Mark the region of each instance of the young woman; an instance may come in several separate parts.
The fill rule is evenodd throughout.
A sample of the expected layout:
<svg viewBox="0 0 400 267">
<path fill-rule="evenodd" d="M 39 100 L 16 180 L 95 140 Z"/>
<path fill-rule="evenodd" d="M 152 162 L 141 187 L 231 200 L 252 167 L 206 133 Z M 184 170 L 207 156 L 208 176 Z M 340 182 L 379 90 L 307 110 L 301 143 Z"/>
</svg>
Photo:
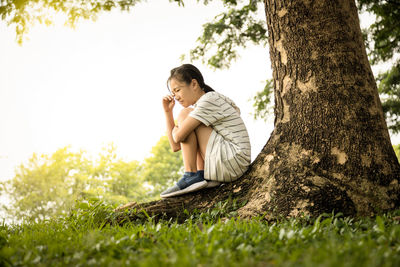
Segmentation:
<svg viewBox="0 0 400 267">
<path fill-rule="evenodd" d="M 202 188 L 218 186 L 222 182 L 230 182 L 239 178 L 248 168 L 251 158 L 251 148 L 248 133 L 240 115 L 240 110 L 231 99 L 215 91 L 205 83 L 202 75 L 196 67 L 190 64 L 185 64 L 179 67 L 172 69 L 167 84 L 171 94 L 164 97 L 162 101 L 167 123 L 167 134 L 172 150 L 176 152 L 182 150 L 184 169 L 184 175 L 174 186 L 161 193 L 161 197 L 171 197 L 202 189 Z M 176 126 L 173 115 L 173 110 L 176 99 L 184 108 L 178 116 Z"/>
</svg>

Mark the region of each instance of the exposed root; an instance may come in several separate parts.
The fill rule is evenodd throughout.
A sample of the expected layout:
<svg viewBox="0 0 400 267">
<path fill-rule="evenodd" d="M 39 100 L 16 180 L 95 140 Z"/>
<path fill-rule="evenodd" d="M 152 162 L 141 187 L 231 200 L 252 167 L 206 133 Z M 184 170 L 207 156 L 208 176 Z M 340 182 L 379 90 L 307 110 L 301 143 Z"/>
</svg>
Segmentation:
<svg viewBox="0 0 400 267">
<path fill-rule="evenodd" d="M 251 181 L 246 178 L 246 174 L 235 182 L 222 184 L 218 187 L 205 189 L 180 196 L 162 199 L 155 201 L 144 203 L 131 202 L 119 207 L 114 210 L 117 216 L 117 223 L 122 224 L 128 221 L 133 221 L 144 218 L 142 216 L 149 216 L 156 220 L 163 219 L 175 219 L 179 221 L 186 219 L 193 211 L 204 212 L 215 207 L 217 203 L 225 201 L 229 199 L 235 199 L 239 201 L 245 200 L 248 191 L 251 185 Z"/>
</svg>

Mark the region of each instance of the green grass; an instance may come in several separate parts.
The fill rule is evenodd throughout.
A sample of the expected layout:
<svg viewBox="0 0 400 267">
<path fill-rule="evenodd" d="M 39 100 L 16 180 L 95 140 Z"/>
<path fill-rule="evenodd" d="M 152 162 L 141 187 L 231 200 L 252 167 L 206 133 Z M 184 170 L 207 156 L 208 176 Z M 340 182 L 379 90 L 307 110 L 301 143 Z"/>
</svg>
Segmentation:
<svg viewBox="0 0 400 267">
<path fill-rule="evenodd" d="M 232 213 L 225 213 L 219 209 L 200 214 L 194 214 L 182 224 L 170 220 L 156 222 L 151 218 L 118 226 L 104 225 L 104 220 L 112 208 L 100 202 L 79 203 L 77 209 L 66 217 L 42 222 L 26 222 L 19 225 L 0 224 L 0 266 L 179 266 L 342 266 L 400 266 L 400 227 L 398 218 L 400 210 L 373 218 L 352 219 L 343 217 L 339 214 L 324 214 L 317 219 L 311 220 L 306 218 L 282 220 L 270 224 L 261 218 L 248 220 L 232 217 Z"/>
</svg>

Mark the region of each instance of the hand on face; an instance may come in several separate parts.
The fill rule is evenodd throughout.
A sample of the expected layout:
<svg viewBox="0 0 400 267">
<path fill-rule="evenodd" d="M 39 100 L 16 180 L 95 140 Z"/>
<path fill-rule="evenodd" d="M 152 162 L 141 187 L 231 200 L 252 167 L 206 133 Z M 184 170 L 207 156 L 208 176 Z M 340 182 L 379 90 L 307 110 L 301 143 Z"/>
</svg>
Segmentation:
<svg viewBox="0 0 400 267">
<path fill-rule="evenodd" d="M 175 101 L 172 95 L 168 95 L 164 97 L 163 96 L 162 104 L 163 102 L 163 107 L 165 112 L 171 112 L 173 109 L 175 105 Z"/>
</svg>

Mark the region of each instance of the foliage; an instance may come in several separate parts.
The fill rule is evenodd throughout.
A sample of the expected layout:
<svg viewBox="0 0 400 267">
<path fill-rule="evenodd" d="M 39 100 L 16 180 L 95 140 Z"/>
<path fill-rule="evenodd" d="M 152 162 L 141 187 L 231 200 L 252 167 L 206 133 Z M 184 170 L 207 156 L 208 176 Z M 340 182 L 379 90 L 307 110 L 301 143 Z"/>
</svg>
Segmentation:
<svg viewBox="0 0 400 267">
<path fill-rule="evenodd" d="M 396 144 L 398 145 L 393 145 L 393 147 L 399 162 L 400 162 L 400 144 Z"/>
<path fill-rule="evenodd" d="M 378 75 L 377 79 L 379 83 L 378 88 L 381 95 L 383 108 L 391 131 L 395 133 L 400 132 L 400 60 L 399 56 L 400 48 L 400 1 L 358 0 L 359 9 L 373 13 L 376 17 L 375 21 L 366 32 L 366 44 L 369 54 L 370 59 L 372 64 L 376 64 L 382 62 L 387 62 L 394 61 L 393 65 L 385 73 Z"/>
<path fill-rule="evenodd" d="M 271 79 L 266 81 L 266 84 L 263 91 L 257 92 L 255 96 L 251 99 L 253 102 L 254 114 L 254 119 L 262 119 L 266 120 L 272 109 L 272 105 L 271 101 L 273 94 L 273 80 Z"/>
<path fill-rule="evenodd" d="M 45 219 L 47 214 L 61 214 L 66 211 L 60 207 L 70 207 L 72 204 L 72 199 L 77 197 L 78 192 L 83 191 L 86 186 L 87 174 L 90 170 L 91 166 L 89 161 L 85 159 L 82 152 L 72 153 L 67 147 L 58 150 L 52 155 L 37 155 L 35 152 L 26 164 L 21 164 L 17 170 L 14 178 L 10 181 L 8 181 L 5 187 L 10 195 L 13 204 L 7 208 L 8 212 L 19 218 L 36 218 Z"/>
<path fill-rule="evenodd" d="M 245 48 L 249 42 L 259 45 L 266 45 L 267 41 L 266 28 L 265 20 L 255 19 L 257 12 L 263 5 L 263 1 L 255 0 L 249 0 L 247 4 L 243 4 L 244 1 L 234 1 L 224 0 L 223 2 L 227 9 L 226 11 L 216 16 L 214 20 L 203 25 L 203 34 L 197 39 L 198 45 L 196 48 L 192 49 L 190 55 L 192 60 L 200 59 L 205 62 L 210 66 L 216 68 L 228 68 L 233 60 L 238 57 L 237 49 L 240 47 Z M 213 55 L 209 56 L 210 52 Z"/>
<path fill-rule="evenodd" d="M 19 220 L 42 220 L 65 214 L 74 204 L 76 200 L 92 198 L 101 198 L 109 204 L 120 204 L 133 201 L 140 202 L 158 198 L 160 191 L 171 184 L 173 180 L 177 180 L 183 164 L 181 153 L 172 153 L 167 139 L 164 135 L 152 149 L 152 155 L 142 164 L 137 161 L 131 161 L 127 162 L 117 157 L 116 152 L 116 147 L 112 144 L 104 148 L 102 152 L 94 159 L 88 156 L 84 151 L 72 152 L 70 147 L 61 148 L 51 155 L 40 155 L 34 154 L 27 163 L 19 165 L 14 178 L 9 181 L 0 184 L 11 199 L 11 206 L 2 206 L 11 218 L 15 218 Z"/>
<path fill-rule="evenodd" d="M 141 167 L 137 161 L 124 162 L 116 157 L 115 146 L 106 147 L 96 160 L 90 159 L 83 151 L 72 152 L 70 147 L 61 148 L 51 155 L 37 155 L 35 152 L 26 164 L 22 164 L 17 168 L 15 177 L 4 184 L 11 199 L 11 206 L 5 208 L 10 215 L 19 219 L 32 220 L 42 220 L 54 216 L 58 216 L 65 213 L 74 204 L 75 200 L 85 197 L 102 197 L 113 203 L 125 202 L 131 199 L 138 199 L 146 193 L 142 185 L 143 181 L 140 175 Z"/>
<path fill-rule="evenodd" d="M 387 120 L 389 129 L 395 133 L 400 133 L 400 60 L 398 60 L 396 64 L 391 67 L 391 69 L 382 74 L 381 73 L 378 77 L 379 84 L 378 88 L 381 95 L 382 103 L 383 110 Z M 400 33 L 400 26 L 399 31 Z"/>
<path fill-rule="evenodd" d="M 205 54 L 217 45 L 217 52 L 207 60 L 208 64 L 216 68 L 228 67 L 231 61 L 237 57 L 236 47 L 245 47 L 247 42 L 251 41 L 256 44 L 265 44 L 267 39 L 266 32 L 265 21 L 254 19 L 254 15 L 262 4 L 262 0 L 223 0 L 223 4 L 229 9 L 227 11 L 215 17 L 213 22 L 203 25 L 203 35 L 198 39 L 199 45 L 191 51 L 191 59 L 204 59 Z M 66 24 L 74 28 L 80 19 L 90 19 L 95 20 L 99 13 L 119 9 L 123 11 L 128 11 L 141 0 L 96 0 L 90 1 L 70 0 L 66 1 L 56 0 L 51 1 L 45 0 L 2 0 L 0 3 L 0 13 L 1 19 L 9 25 L 15 26 L 17 39 L 19 43 L 23 42 L 24 37 L 28 32 L 30 27 L 37 23 L 49 25 L 53 23 L 55 13 L 61 13 L 65 15 Z M 184 0 L 168 0 L 171 2 L 176 2 L 179 6 L 184 6 Z M 204 0 L 203 3 L 208 4 L 209 0 Z"/>
<path fill-rule="evenodd" d="M 339 214 L 324 214 L 315 219 L 306 218 L 284 219 L 274 222 L 267 222 L 261 217 L 245 220 L 235 217 L 214 217 L 212 211 L 200 214 L 195 218 L 191 217 L 181 224 L 171 220 L 154 222 L 151 217 L 139 223 L 132 223 L 121 226 L 101 223 L 106 218 L 113 207 L 99 201 L 91 201 L 83 203 L 78 203 L 74 213 L 64 217 L 47 221 L 17 225 L 0 224 L 0 266 L 66 266 L 88 265 L 103 266 L 261 266 L 267 265 L 291 266 L 398 266 L 400 262 L 400 239 L 399 210 L 373 218 L 353 218 L 343 217 Z"/>
<path fill-rule="evenodd" d="M 366 0 L 358 0 L 359 9 L 362 10 L 373 13 L 376 17 L 375 22 L 370 26 L 367 38 L 368 44 L 370 47 L 370 54 L 372 63 L 374 64 L 380 61 L 386 61 L 392 58 L 394 54 L 400 52 L 400 45 L 399 47 L 400 39 L 400 23 L 399 19 L 400 13 L 400 3 L 397 1 L 388 1 Z"/>
<path fill-rule="evenodd" d="M 89 19 L 96 20 L 98 13 L 109 11 L 113 9 L 118 8 L 124 11 L 129 11 L 131 7 L 141 0 L 120 0 L 116 1 L 106 0 L 94 0 L 90 1 L 72 0 L 51 0 L 53 1 L 45 0 L 0 0 L 0 13 L 1 19 L 9 25 L 15 26 L 18 42 L 22 43 L 24 36 L 35 23 L 37 23 L 49 25 L 53 23 L 56 12 L 63 13 L 66 17 L 66 25 L 74 27 L 79 19 Z"/>
</svg>

